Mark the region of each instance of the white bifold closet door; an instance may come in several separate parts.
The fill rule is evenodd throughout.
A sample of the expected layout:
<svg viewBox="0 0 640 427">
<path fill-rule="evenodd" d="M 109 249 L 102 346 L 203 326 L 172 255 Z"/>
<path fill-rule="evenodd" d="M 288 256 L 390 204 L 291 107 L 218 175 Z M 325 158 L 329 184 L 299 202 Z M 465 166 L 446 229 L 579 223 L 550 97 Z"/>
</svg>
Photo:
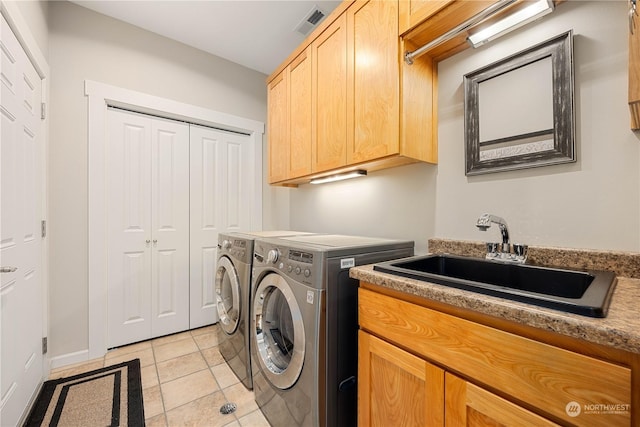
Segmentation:
<svg viewBox="0 0 640 427">
<path fill-rule="evenodd" d="M 217 259 L 218 233 L 245 231 L 251 230 L 251 210 L 254 194 L 253 183 L 255 175 L 254 166 L 254 150 L 249 136 L 191 124 L 190 132 L 191 204 L 191 283 L 190 322 L 191 329 L 211 324 L 218 321 L 214 289 Z"/>
<path fill-rule="evenodd" d="M 108 341 L 109 348 L 189 329 L 189 125 L 181 122 L 152 117 L 140 114 L 110 109 L 107 116 L 107 191 Z"/>
</svg>

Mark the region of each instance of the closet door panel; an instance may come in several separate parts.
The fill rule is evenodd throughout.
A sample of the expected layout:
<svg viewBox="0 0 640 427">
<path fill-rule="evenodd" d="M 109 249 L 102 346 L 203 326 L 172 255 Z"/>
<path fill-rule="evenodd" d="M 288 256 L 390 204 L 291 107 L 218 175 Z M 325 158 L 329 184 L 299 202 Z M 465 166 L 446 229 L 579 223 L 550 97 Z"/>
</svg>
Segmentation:
<svg viewBox="0 0 640 427">
<path fill-rule="evenodd" d="M 215 293 L 214 289 L 217 254 L 218 233 L 223 229 L 221 222 L 223 200 L 219 197 L 222 187 L 220 174 L 219 170 L 221 143 L 218 133 L 208 128 L 192 125 L 190 129 L 190 172 L 191 176 L 190 191 L 190 219 L 191 254 L 190 295 L 190 328 L 195 328 L 215 323 L 218 319 L 217 311 L 215 305 Z"/>
<path fill-rule="evenodd" d="M 216 270 L 218 234 L 250 230 L 250 212 L 252 188 L 251 182 L 251 168 L 254 163 L 249 136 L 199 126 L 191 125 L 191 169 L 190 191 L 191 195 L 191 278 L 190 328 L 194 328 L 212 324 L 219 319 L 216 309 L 214 287 Z"/>
<path fill-rule="evenodd" d="M 152 286 L 152 336 L 156 337 L 189 329 L 189 125 L 169 120 L 153 119 L 152 124 L 151 158 L 152 170 L 152 251 L 153 257 Z"/>
<path fill-rule="evenodd" d="M 225 209 L 226 229 L 230 231 L 234 230 L 238 232 L 245 223 L 243 215 L 249 209 L 242 209 L 242 197 L 243 177 L 244 169 L 242 163 L 242 146 L 232 141 L 227 141 L 225 145 L 226 150 L 225 175 L 224 179 L 225 185 L 226 205 Z"/>
<path fill-rule="evenodd" d="M 110 109 L 108 113 L 108 147 L 106 147 L 108 179 L 107 184 L 107 225 L 108 317 L 108 347 L 113 347 L 150 338 L 151 332 L 151 257 L 150 242 L 152 237 L 151 226 L 151 160 L 149 155 L 151 144 L 151 121 L 145 117 Z"/>
</svg>

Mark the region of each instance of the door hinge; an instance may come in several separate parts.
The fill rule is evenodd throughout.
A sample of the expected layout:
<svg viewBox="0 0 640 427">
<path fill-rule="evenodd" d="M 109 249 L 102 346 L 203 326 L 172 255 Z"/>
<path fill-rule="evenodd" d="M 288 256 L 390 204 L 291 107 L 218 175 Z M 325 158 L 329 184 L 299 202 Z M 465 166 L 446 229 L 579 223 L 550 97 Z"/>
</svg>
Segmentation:
<svg viewBox="0 0 640 427">
<path fill-rule="evenodd" d="M 41 223 L 41 237 L 44 238 L 46 237 L 46 220 L 42 220 Z"/>
<path fill-rule="evenodd" d="M 43 337 L 42 340 L 42 353 L 43 355 L 47 353 L 48 349 L 48 341 L 47 337 Z"/>
<path fill-rule="evenodd" d="M 41 103 L 41 119 L 44 120 L 45 120 L 46 116 L 46 103 Z"/>
</svg>

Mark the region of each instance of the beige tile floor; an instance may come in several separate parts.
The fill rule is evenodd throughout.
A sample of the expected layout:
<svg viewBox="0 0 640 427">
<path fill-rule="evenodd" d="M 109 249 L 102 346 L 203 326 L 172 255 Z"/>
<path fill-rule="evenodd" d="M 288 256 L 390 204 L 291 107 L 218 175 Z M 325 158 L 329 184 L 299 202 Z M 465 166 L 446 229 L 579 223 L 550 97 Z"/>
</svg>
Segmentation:
<svg viewBox="0 0 640 427">
<path fill-rule="evenodd" d="M 140 358 L 145 415 L 147 427 L 161 426 L 166 427 L 182 426 L 205 427 L 268 427 L 269 425 L 255 403 L 253 393 L 245 388 L 227 365 L 218 351 L 214 325 L 198 329 L 134 344 L 109 351 L 104 358 L 96 359 L 79 364 L 57 368 L 51 372 L 50 379 L 73 375 L 136 358 Z M 237 406 L 236 412 L 224 415 L 218 411 L 225 402 L 234 402 Z"/>
</svg>

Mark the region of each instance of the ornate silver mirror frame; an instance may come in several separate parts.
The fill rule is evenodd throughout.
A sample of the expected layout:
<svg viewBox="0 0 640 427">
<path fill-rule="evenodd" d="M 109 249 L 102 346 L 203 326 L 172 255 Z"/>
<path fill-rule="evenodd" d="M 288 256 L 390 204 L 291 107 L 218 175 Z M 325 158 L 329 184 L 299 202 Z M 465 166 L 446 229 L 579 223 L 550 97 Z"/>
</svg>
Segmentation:
<svg viewBox="0 0 640 427">
<path fill-rule="evenodd" d="M 574 130 L 573 59 L 572 30 L 547 41 L 470 73 L 464 76 L 465 104 L 465 127 L 466 175 L 474 175 L 572 162 L 576 161 Z"/>
</svg>

